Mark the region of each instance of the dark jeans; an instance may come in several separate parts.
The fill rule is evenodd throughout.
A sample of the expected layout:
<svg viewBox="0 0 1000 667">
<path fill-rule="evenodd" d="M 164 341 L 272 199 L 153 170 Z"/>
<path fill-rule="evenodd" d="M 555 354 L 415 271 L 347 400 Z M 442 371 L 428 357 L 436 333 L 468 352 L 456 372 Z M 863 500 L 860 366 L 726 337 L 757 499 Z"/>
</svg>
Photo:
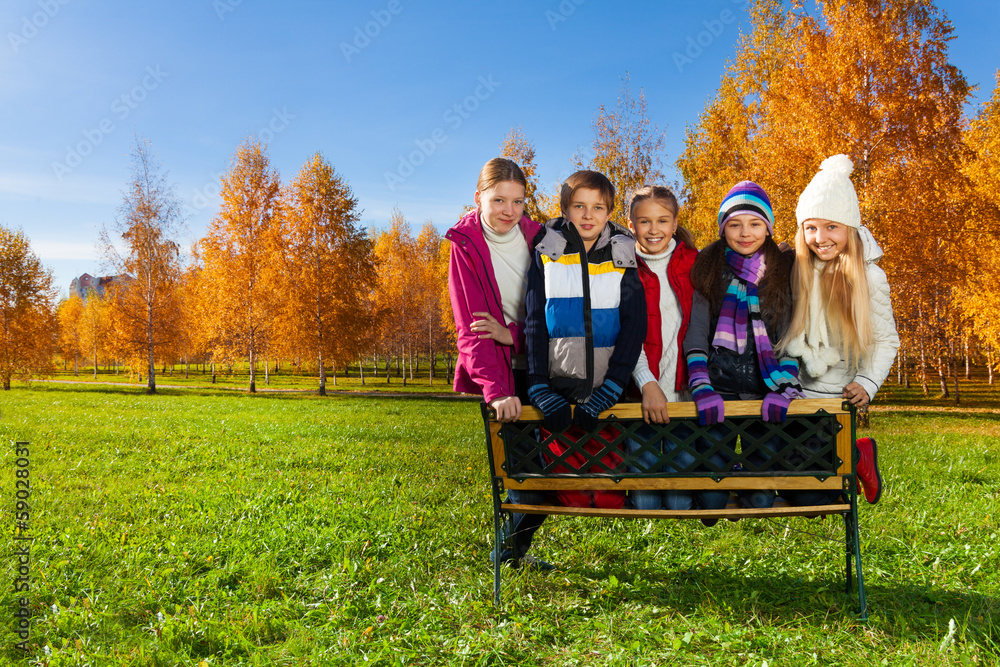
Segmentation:
<svg viewBox="0 0 1000 667">
<path fill-rule="evenodd" d="M 709 467 L 696 465 L 696 457 L 676 442 L 688 440 L 694 431 L 681 422 L 673 426 L 670 437 L 664 437 L 653 445 L 653 452 L 643 449 L 640 441 L 631 438 L 626 441 L 629 452 L 636 456 L 637 466 L 629 466 L 630 472 L 697 472 L 708 471 Z M 703 509 L 724 509 L 728 501 L 729 492 L 715 491 L 691 492 L 687 491 L 633 491 L 628 494 L 634 508 L 644 510 L 655 510 L 664 508 L 672 510 Z M 651 426 L 643 425 L 636 432 L 636 436 L 647 442 L 656 437 L 656 431 Z M 728 463 L 721 453 L 716 452 L 710 456 L 711 464 L 719 470 L 728 469 Z M 673 453 L 673 465 L 659 466 L 657 456 L 654 452 Z M 699 454 L 706 454 L 710 447 L 709 442 L 701 437 L 694 441 L 694 447 Z"/>
<path fill-rule="evenodd" d="M 842 493 L 838 491 L 808 490 L 799 491 L 793 490 L 785 490 L 780 493 L 792 506 L 827 505 L 837 501 Z M 802 447 L 808 451 L 814 453 L 835 442 L 836 433 L 833 427 L 837 420 L 832 417 L 824 417 L 820 423 L 826 426 L 823 433 L 817 433 L 803 442 Z M 791 434 L 798 437 L 805 433 L 805 427 L 798 424 L 789 424 L 788 429 Z M 803 456 L 790 457 L 791 463 L 801 465 L 801 469 L 808 469 Z"/>
<path fill-rule="evenodd" d="M 512 520 L 506 524 L 504 541 L 509 544 L 517 558 L 523 557 L 530 548 L 532 540 L 534 534 L 544 521 L 547 515 L 541 514 L 530 514 L 512 513 Z M 553 498 L 550 493 L 537 491 L 508 489 L 507 494 L 507 502 L 517 504 L 537 505 L 551 503 Z M 515 390 L 523 405 L 529 405 L 527 394 L 527 372 L 522 369 L 515 369 L 513 373 L 515 382 Z M 535 439 L 541 437 L 536 428 Z M 540 455 L 538 457 L 539 466 L 543 464 Z"/>
</svg>

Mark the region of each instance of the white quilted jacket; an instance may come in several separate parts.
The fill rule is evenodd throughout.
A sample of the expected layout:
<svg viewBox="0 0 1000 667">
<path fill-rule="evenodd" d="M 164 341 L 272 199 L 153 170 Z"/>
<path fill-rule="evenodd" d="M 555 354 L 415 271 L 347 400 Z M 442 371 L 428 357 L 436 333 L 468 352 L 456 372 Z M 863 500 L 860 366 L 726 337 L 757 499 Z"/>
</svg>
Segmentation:
<svg viewBox="0 0 1000 667">
<path fill-rule="evenodd" d="M 841 397 L 845 386 L 853 382 L 859 383 L 872 399 L 887 377 L 894 361 L 900 343 L 894 320 L 887 278 L 885 272 L 874 263 L 866 263 L 866 271 L 872 298 L 871 305 L 871 318 L 875 340 L 875 348 L 869 360 L 862 364 L 857 374 L 848 369 L 843 359 L 833 365 L 820 378 L 813 378 L 801 371 L 799 378 L 807 398 L 826 398 Z"/>
</svg>

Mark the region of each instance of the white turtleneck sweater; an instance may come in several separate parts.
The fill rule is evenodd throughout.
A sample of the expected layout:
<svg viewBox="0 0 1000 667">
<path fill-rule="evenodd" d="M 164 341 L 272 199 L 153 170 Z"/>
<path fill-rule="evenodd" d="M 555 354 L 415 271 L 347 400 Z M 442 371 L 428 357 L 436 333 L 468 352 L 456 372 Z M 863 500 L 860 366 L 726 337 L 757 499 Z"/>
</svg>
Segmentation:
<svg viewBox="0 0 1000 667">
<path fill-rule="evenodd" d="M 641 350 L 633 375 L 634 380 L 640 389 L 648 382 L 657 382 L 669 402 L 675 402 L 689 399 L 686 391 L 682 393 L 675 390 L 679 350 L 677 343 L 682 321 L 682 313 L 680 305 L 667 277 L 667 268 L 677 241 L 672 238 L 666 249 L 659 254 L 650 255 L 636 248 L 636 254 L 643 259 L 648 267 L 656 276 L 660 284 L 659 297 L 659 310 L 661 318 L 661 332 L 663 348 L 659 364 L 658 378 L 652 375 L 644 349 Z"/>
<path fill-rule="evenodd" d="M 515 225 L 511 230 L 504 234 L 500 234 L 483 222 L 481 226 L 490 251 L 494 272 L 500 292 L 502 309 L 506 327 L 512 322 L 523 323 L 526 318 L 526 303 L 527 273 L 531 259 L 527 243 L 519 225 Z M 522 359 L 518 359 L 514 367 L 520 367 Z"/>
</svg>

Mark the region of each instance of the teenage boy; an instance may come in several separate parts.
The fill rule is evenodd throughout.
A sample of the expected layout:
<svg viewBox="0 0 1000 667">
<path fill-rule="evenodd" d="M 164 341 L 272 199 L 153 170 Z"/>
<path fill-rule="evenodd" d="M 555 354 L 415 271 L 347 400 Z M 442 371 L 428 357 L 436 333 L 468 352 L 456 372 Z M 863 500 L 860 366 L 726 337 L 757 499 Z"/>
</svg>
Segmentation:
<svg viewBox="0 0 1000 667">
<path fill-rule="evenodd" d="M 528 274 L 526 331 L 530 400 L 544 414 L 545 431 L 559 431 L 593 455 L 599 453 L 619 432 L 608 426 L 596 433 L 599 414 L 617 402 L 636 364 L 646 332 L 646 306 L 635 257 L 635 240 L 629 233 L 608 222 L 614 207 L 615 188 L 604 174 L 584 169 L 573 174 L 563 183 L 560 195 L 561 217 L 550 222 L 541 241 L 536 245 L 533 261 Z M 618 508 L 624 505 L 625 492 L 593 491 L 561 491 L 556 494 L 564 505 Z M 599 464 L 589 468 L 594 472 L 611 472 L 621 465 L 621 458 L 607 451 Z M 554 454 L 563 456 L 568 447 L 556 437 L 547 447 Z M 587 460 L 576 454 L 567 457 L 567 463 L 579 470 Z"/>
</svg>

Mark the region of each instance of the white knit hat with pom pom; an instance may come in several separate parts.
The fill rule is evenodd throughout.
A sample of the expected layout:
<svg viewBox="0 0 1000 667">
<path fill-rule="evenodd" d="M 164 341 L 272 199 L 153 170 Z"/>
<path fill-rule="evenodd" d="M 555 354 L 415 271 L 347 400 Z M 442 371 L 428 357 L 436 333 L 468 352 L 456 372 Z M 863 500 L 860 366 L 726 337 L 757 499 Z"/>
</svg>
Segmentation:
<svg viewBox="0 0 1000 667">
<path fill-rule="evenodd" d="M 796 212 L 797 221 L 800 226 L 806 219 L 821 219 L 839 223 L 858 229 L 862 225 L 857 194 L 850 178 L 854 165 L 847 155 L 839 154 L 827 158 L 820 164 L 820 169 L 799 197 Z"/>
</svg>

